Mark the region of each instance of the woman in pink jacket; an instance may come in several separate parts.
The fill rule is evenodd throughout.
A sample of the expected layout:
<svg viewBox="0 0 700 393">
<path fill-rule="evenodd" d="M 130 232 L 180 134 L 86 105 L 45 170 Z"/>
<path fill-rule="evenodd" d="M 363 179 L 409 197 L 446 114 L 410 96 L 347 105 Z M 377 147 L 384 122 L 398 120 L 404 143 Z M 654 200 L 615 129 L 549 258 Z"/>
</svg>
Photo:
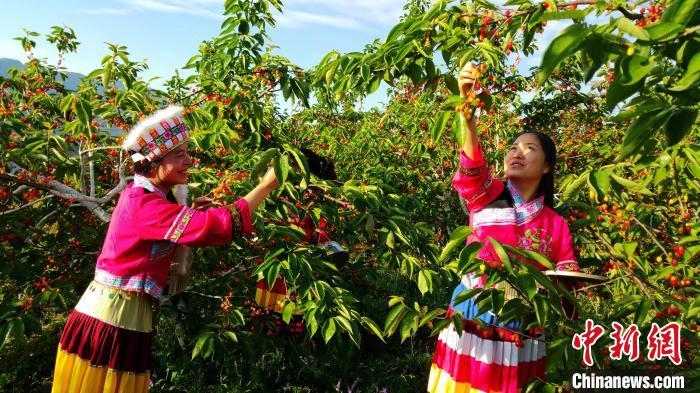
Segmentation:
<svg viewBox="0 0 700 393">
<path fill-rule="evenodd" d="M 451 183 L 466 202 L 469 213 L 469 224 L 474 230 L 466 242 L 478 241 L 484 244 L 477 257 L 491 264 L 500 262 L 488 239 L 490 236 L 502 244 L 537 251 L 556 263 L 557 270 L 578 271 L 571 234 L 565 220 L 553 210 L 554 176 L 556 161 L 556 148 L 550 137 L 540 132 L 522 132 L 510 146 L 505 158 L 505 181 L 492 177 L 479 142 L 474 119 L 463 121 L 467 128 L 465 141 L 460 152 L 460 166 Z M 487 275 L 478 276 L 472 273 L 463 277 L 453 294 L 448 316 L 459 310 L 465 319 L 464 331 L 460 336 L 451 324 L 440 333 L 431 368 L 428 387 L 428 392 L 493 392 L 516 393 L 532 378 L 544 378 L 546 345 L 539 329 L 522 332 L 527 339 L 520 340 L 518 321 L 504 326 L 491 311 L 480 315 L 473 298 L 456 305 L 453 299 L 465 290 L 484 287 Z M 475 82 L 474 67 L 469 63 L 460 73 L 458 80 L 462 97 L 467 96 Z M 488 326 L 481 330 L 474 320 L 478 318 Z M 543 266 L 533 262 L 539 269 L 544 270 Z"/>
<path fill-rule="evenodd" d="M 162 300 L 173 258 L 179 247 L 204 247 L 222 245 L 253 231 L 250 214 L 279 185 L 273 171 L 269 171 L 255 189 L 232 205 L 210 208 L 210 198 L 198 198 L 191 208 L 178 203 L 171 189 L 187 183 L 192 162 L 187 152 L 189 133 L 182 119 L 182 108 L 175 106 L 157 112 L 134 127 L 124 141 L 123 148 L 131 154 L 135 170 L 134 180 L 122 192 L 113 213 L 103 246 L 98 259 L 94 278 L 69 317 L 60 339 L 55 368 L 52 392 L 146 392 L 149 385 L 152 335 L 152 305 Z"/>
</svg>

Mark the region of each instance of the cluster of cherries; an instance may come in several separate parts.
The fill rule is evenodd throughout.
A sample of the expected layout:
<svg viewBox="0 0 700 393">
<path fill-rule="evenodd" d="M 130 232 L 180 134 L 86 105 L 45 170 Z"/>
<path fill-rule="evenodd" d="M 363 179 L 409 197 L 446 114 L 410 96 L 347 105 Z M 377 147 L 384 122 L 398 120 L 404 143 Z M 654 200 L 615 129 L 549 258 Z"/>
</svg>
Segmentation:
<svg viewBox="0 0 700 393">
<path fill-rule="evenodd" d="M 637 27 L 643 28 L 648 25 L 656 22 L 661 19 L 661 15 L 666 7 L 665 2 L 661 2 L 656 5 L 651 5 L 648 9 L 645 7 L 640 9 L 639 13 L 643 16 L 636 22 Z"/>
</svg>

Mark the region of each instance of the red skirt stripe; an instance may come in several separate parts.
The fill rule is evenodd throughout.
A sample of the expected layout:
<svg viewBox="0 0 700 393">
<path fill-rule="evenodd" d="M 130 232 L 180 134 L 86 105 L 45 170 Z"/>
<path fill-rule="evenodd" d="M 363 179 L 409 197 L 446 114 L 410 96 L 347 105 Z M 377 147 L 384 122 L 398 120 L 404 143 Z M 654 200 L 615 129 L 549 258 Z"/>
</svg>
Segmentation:
<svg viewBox="0 0 700 393">
<path fill-rule="evenodd" d="M 70 354 L 74 354 L 84 360 L 89 361 L 92 366 L 105 366 L 111 369 L 127 372 L 142 373 L 151 370 L 151 358 L 152 332 L 141 332 L 129 330 L 110 325 L 92 317 L 74 310 L 69 317 L 60 339 L 60 348 Z"/>
</svg>

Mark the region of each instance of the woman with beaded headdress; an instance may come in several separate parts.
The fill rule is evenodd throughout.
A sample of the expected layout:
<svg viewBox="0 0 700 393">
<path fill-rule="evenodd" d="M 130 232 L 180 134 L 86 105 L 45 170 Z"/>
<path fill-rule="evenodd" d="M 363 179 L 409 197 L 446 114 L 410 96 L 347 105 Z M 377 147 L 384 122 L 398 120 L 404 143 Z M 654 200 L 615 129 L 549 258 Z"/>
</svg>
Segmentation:
<svg viewBox="0 0 700 393">
<path fill-rule="evenodd" d="M 55 367 L 52 392 L 146 392 L 149 388 L 151 364 L 151 346 L 153 337 L 152 307 L 160 302 L 166 294 L 173 258 L 187 254 L 187 247 L 204 247 L 222 245 L 253 231 L 250 215 L 266 197 L 279 185 L 273 171 L 269 170 L 258 186 L 245 196 L 229 206 L 211 207 L 211 199 L 198 197 L 190 208 L 186 203 L 186 186 L 192 161 L 188 153 L 189 132 L 182 118 L 183 107 L 172 106 L 155 113 L 138 123 L 127 135 L 122 146 L 134 160 L 134 180 L 122 191 L 113 213 L 101 252 L 97 259 L 94 278 L 69 316 L 60 339 Z"/>
</svg>

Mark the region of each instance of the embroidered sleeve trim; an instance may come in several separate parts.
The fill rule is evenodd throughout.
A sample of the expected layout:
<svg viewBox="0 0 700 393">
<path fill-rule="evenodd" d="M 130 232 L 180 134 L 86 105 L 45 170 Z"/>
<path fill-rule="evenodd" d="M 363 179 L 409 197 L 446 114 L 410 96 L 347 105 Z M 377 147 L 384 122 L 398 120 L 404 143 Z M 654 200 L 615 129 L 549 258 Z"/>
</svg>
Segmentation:
<svg viewBox="0 0 700 393">
<path fill-rule="evenodd" d="M 231 213 L 232 227 L 232 239 L 243 235 L 243 226 L 241 214 L 238 207 L 234 204 L 229 206 L 229 209 Z"/>
<path fill-rule="evenodd" d="M 482 196 L 486 195 L 488 187 L 491 185 L 492 181 L 493 180 L 491 176 L 489 176 L 481 187 L 479 191 L 469 198 L 465 198 L 468 203 L 471 203 L 482 197 Z"/>
<path fill-rule="evenodd" d="M 460 166 L 459 169 L 460 173 L 466 176 L 468 176 L 472 177 L 481 175 L 485 166 L 478 167 L 474 168 L 467 168 Z"/>
<path fill-rule="evenodd" d="M 570 271 L 577 272 L 579 271 L 579 267 L 577 262 L 572 260 L 564 260 L 566 261 L 561 261 L 556 264 L 556 267 L 558 271 Z"/>
<path fill-rule="evenodd" d="M 168 240 L 174 243 L 176 243 L 182 235 L 186 229 L 195 211 L 187 207 L 183 207 L 182 209 L 166 234 L 164 239 Z"/>
</svg>

